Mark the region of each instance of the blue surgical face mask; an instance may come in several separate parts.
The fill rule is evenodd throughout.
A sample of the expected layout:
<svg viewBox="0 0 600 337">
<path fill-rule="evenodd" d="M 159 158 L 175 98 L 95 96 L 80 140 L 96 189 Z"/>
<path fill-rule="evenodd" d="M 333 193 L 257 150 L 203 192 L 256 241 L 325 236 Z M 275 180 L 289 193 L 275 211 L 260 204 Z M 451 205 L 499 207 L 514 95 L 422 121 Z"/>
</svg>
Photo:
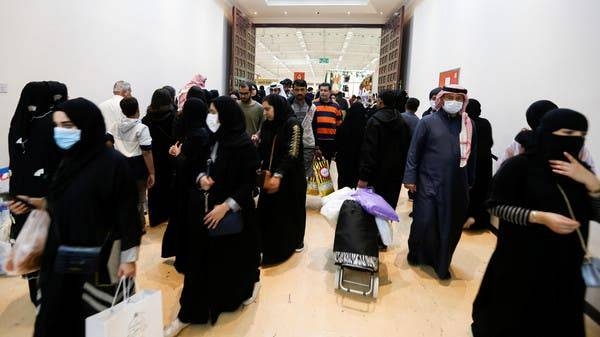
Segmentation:
<svg viewBox="0 0 600 337">
<path fill-rule="evenodd" d="M 54 138 L 56 143 L 58 147 L 64 150 L 68 150 L 74 145 L 81 139 L 81 129 L 70 128 L 54 127 Z"/>
</svg>

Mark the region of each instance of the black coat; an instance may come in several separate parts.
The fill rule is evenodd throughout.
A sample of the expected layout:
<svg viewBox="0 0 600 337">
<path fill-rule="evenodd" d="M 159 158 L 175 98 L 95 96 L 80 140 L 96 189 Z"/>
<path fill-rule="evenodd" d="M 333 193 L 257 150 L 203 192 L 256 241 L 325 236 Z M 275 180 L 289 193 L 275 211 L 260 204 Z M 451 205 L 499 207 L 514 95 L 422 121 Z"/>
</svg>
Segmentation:
<svg viewBox="0 0 600 337">
<path fill-rule="evenodd" d="M 482 227 L 484 228 L 489 227 L 489 215 L 484 204 L 489 196 L 489 192 L 492 176 L 492 156 L 491 149 L 493 145 L 492 130 L 491 125 L 488 120 L 480 117 L 471 118 L 477 131 L 475 134 L 477 146 L 476 154 L 476 166 L 475 181 L 470 191 L 469 206 L 467 215 L 475 219 L 475 228 Z"/>
<path fill-rule="evenodd" d="M 176 172 L 175 174 L 173 187 L 173 206 L 168 225 L 163 237 L 161 257 L 166 258 L 178 255 L 180 258 L 175 261 L 175 266 L 178 271 L 183 271 L 187 263 L 188 254 L 184 253 L 180 253 L 181 249 L 187 251 L 187 245 L 182 244 L 189 234 L 188 231 L 188 206 L 190 194 L 195 187 L 195 182 L 196 178 L 194 175 L 195 170 L 205 164 L 208 158 L 210 150 L 210 141 L 208 131 L 204 128 L 197 128 L 182 140 L 181 153 L 175 159 Z"/>
<path fill-rule="evenodd" d="M 361 148 L 365 131 L 366 123 L 366 109 L 359 103 L 355 103 L 348 111 L 344 120 L 337 130 L 335 138 L 337 150 L 336 157 L 336 161 L 338 173 L 338 188 L 348 187 L 355 188 L 359 178 L 359 171 Z"/>
<path fill-rule="evenodd" d="M 173 179 L 175 167 L 174 160 L 169 154 L 169 148 L 177 141 L 173 135 L 173 127 L 174 113 L 166 113 L 160 116 L 156 116 L 149 112 L 142 120 L 143 124 L 148 126 L 152 140 L 152 150 L 155 172 L 155 183 L 153 187 L 148 190 L 148 214 L 150 226 L 155 226 L 167 221 L 171 213 L 172 203 L 171 198 L 173 191 Z"/>
<path fill-rule="evenodd" d="M 366 182 L 394 208 L 397 204 L 404 174 L 407 154 L 410 143 L 410 132 L 408 126 L 397 110 L 385 108 L 379 110 L 368 120 L 361 151 L 361 162 L 359 170 L 359 179 Z"/>
</svg>

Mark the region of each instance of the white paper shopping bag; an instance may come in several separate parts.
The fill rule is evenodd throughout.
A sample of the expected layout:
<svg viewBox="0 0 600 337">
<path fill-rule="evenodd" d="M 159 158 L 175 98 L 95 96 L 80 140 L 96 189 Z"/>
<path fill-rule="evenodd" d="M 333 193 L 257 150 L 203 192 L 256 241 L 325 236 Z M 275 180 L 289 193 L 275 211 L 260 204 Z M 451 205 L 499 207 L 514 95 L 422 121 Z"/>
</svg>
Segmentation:
<svg viewBox="0 0 600 337">
<path fill-rule="evenodd" d="M 86 318 L 85 324 L 86 328 L 86 337 L 163 337 L 162 295 L 160 291 L 148 290 L 144 290 L 139 292 L 113 307 Z"/>
</svg>

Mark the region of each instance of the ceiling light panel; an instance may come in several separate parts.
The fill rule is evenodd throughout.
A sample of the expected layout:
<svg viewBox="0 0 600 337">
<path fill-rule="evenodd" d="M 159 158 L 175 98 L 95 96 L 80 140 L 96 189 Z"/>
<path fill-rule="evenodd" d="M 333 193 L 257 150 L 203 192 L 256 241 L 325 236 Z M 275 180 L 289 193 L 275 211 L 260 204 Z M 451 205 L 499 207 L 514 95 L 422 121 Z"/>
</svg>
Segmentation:
<svg viewBox="0 0 600 337">
<path fill-rule="evenodd" d="M 367 6 L 370 0 L 265 0 L 266 6 Z"/>
</svg>

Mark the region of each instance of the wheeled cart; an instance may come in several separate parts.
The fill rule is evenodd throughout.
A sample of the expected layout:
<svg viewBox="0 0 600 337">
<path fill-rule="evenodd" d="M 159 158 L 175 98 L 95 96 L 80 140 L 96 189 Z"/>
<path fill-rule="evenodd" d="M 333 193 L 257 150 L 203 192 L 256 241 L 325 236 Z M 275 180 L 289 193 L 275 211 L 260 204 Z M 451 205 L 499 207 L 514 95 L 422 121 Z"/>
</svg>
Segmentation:
<svg viewBox="0 0 600 337">
<path fill-rule="evenodd" d="M 346 200 L 342 205 L 336 228 L 334 243 L 334 258 L 336 266 L 336 271 L 334 277 L 334 288 L 347 292 L 377 298 L 379 283 L 379 278 L 378 274 L 379 266 L 378 230 L 373 216 L 365 212 L 357 202 L 352 200 Z M 368 273 L 370 278 L 367 283 L 358 282 L 349 280 L 345 276 L 349 270 Z"/>
</svg>

